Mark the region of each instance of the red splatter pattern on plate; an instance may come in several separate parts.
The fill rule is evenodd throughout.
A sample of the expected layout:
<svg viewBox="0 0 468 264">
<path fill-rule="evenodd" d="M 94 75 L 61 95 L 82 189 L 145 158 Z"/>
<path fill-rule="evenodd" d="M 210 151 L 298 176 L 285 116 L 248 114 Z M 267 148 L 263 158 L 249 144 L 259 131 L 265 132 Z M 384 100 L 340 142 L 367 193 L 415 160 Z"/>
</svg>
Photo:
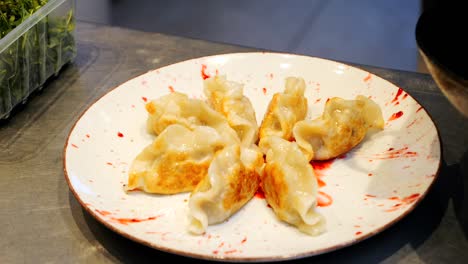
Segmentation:
<svg viewBox="0 0 468 264">
<path fill-rule="evenodd" d="M 317 161 L 311 161 L 310 163 L 313 168 L 315 176 L 316 176 L 319 189 L 327 185 L 323 178 L 325 175 L 325 171 L 329 169 L 335 160 L 336 159 L 329 159 L 331 160 Z M 317 206 L 323 207 L 330 206 L 333 202 L 332 196 L 328 194 L 323 191 L 319 191 L 317 195 Z"/>
<path fill-rule="evenodd" d="M 201 76 L 203 80 L 207 79 L 211 77 L 206 71 L 207 71 L 207 65 L 203 64 L 202 65 L 201 72 Z"/>
<path fill-rule="evenodd" d="M 255 197 L 261 199 L 265 199 L 265 195 L 263 190 L 261 186 L 260 185 L 255 194 Z"/>
<path fill-rule="evenodd" d="M 414 157 L 418 156 L 418 153 L 413 151 L 409 151 L 409 148 L 410 147 L 406 146 L 399 149 L 396 149 L 392 147 L 388 149 L 381 153 L 370 154 L 365 156 L 366 157 L 374 159 L 383 160 L 387 159 L 406 158 Z M 358 156 L 362 156 L 362 154 L 358 153 L 355 154 Z M 369 160 L 370 163 L 373 160 Z"/>
<path fill-rule="evenodd" d="M 363 78 L 364 83 L 365 82 L 369 82 L 371 80 L 372 76 L 371 72 L 370 74 L 369 72 L 365 78 Z"/>
<path fill-rule="evenodd" d="M 388 121 L 392 121 L 397 119 L 401 117 L 403 115 L 403 111 L 399 111 L 397 112 L 392 114 L 391 116 L 388 120 Z"/>
<path fill-rule="evenodd" d="M 104 210 L 95 209 L 96 212 L 104 217 L 106 217 L 109 221 L 114 222 L 116 222 L 120 224 L 125 225 L 136 223 L 140 223 L 142 222 L 155 220 L 162 216 L 162 215 L 153 216 L 145 218 L 126 218 L 116 217 L 112 216 L 112 213 Z"/>
<path fill-rule="evenodd" d="M 399 98 L 399 96 L 403 93 L 403 89 L 402 88 L 398 88 L 398 90 L 395 96 L 391 102 L 392 103 L 396 104 L 398 102 Z"/>
<path fill-rule="evenodd" d="M 319 191 L 317 195 L 317 206 L 322 207 L 330 206 L 333 202 L 333 200 L 331 196 L 322 191 Z"/>
<path fill-rule="evenodd" d="M 390 209 L 385 210 L 385 212 L 391 212 L 395 211 L 399 209 L 403 206 L 408 205 L 415 202 L 420 196 L 420 194 L 418 193 L 414 193 L 414 194 L 401 198 L 394 196 L 387 199 L 392 200 L 398 201 L 398 203 L 393 205 Z"/>
</svg>

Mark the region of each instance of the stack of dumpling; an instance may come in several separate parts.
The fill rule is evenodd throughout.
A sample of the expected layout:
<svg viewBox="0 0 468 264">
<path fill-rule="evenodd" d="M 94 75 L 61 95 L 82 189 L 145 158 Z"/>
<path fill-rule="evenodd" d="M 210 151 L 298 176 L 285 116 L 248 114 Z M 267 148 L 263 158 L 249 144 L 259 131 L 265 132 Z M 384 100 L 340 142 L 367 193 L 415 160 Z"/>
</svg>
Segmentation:
<svg viewBox="0 0 468 264">
<path fill-rule="evenodd" d="M 383 128 L 383 121 L 379 106 L 366 97 L 359 96 L 354 100 L 332 99 L 327 102 L 322 117 L 312 120 L 304 120 L 308 111 L 307 100 L 304 96 L 305 83 L 302 78 L 286 77 L 284 92 L 275 94 L 271 100 L 259 129 L 252 104 L 243 93 L 243 84 L 226 80 L 226 76 L 215 76 L 204 80 L 204 92 L 208 101 L 193 99 L 182 93 L 174 92 L 147 103 L 146 109 L 149 114 L 147 125 L 148 131 L 157 137 L 136 157 L 131 166 L 126 190 L 141 190 L 149 193 L 168 194 L 191 192 L 189 203 L 189 231 L 195 234 L 203 234 L 208 226 L 223 222 L 245 205 L 255 194 L 261 183 L 265 197 L 279 219 L 297 227 L 302 232 L 312 235 L 321 234 L 325 228 L 325 219 L 316 212 L 317 180 L 309 162 L 314 159 L 329 159 L 345 153 L 358 144 L 369 128 Z"/>
<path fill-rule="evenodd" d="M 136 157 L 130 168 L 127 190 L 141 190 L 149 193 L 168 194 L 191 192 L 189 203 L 190 231 L 196 234 L 203 234 L 208 225 L 222 222 L 236 212 L 253 197 L 258 188 L 264 165 L 263 155 L 255 144 L 258 139 L 258 127 L 253 107 L 249 99 L 243 95 L 243 85 L 229 81 L 221 75 L 205 80 L 205 92 L 209 103 L 198 99 L 192 99 L 182 93 L 174 92 L 147 103 L 146 109 L 149 114 L 147 124 L 148 132 L 156 135 L 155 140 Z"/>
<path fill-rule="evenodd" d="M 287 77 L 284 92 L 274 94 L 260 127 L 259 146 L 266 155 L 266 164 L 262 181 L 262 187 L 267 201 L 275 212 L 279 219 L 297 227 L 300 231 L 312 235 L 317 235 L 325 231 L 325 218 L 316 212 L 318 183 L 312 167 L 309 161 L 332 159 L 349 151 L 361 141 L 369 129 L 376 128 L 383 129 L 383 119 L 381 111 L 377 104 L 364 96 L 359 96 L 354 100 L 345 100 L 336 97 L 327 101 L 323 115 L 315 120 L 305 120 L 308 109 L 307 98 L 304 97 L 305 83 L 303 78 Z"/>
</svg>

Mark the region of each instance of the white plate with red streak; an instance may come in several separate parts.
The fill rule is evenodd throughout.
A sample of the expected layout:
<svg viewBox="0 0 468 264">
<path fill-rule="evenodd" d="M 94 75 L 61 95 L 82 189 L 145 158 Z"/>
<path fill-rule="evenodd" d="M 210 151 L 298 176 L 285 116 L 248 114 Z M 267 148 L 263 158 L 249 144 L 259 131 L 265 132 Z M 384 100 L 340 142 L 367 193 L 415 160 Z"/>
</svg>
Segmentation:
<svg viewBox="0 0 468 264">
<path fill-rule="evenodd" d="M 441 161 L 441 148 L 438 132 L 428 113 L 404 90 L 381 78 L 367 72 L 338 62 L 305 56 L 277 53 L 237 53 L 205 57 L 181 62 L 154 70 L 130 80 L 111 90 L 87 109 L 72 128 L 64 148 L 64 172 L 70 188 L 77 199 L 88 212 L 107 227 L 128 238 L 159 250 L 201 259 L 235 261 L 274 261 L 307 257 L 343 248 L 381 232 L 407 215 L 428 192 L 438 173 Z M 227 79 L 245 84 L 244 93 L 253 103 L 259 125 L 273 93 L 283 91 L 285 77 L 296 76 L 304 78 L 307 86 L 305 94 L 309 103 L 308 119 L 321 115 L 326 99 L 337 96 L 346 99 L 354 99 L 356 95 L 365 95 L 379 104 L 386 122 L 384 130 L 367 136 L 364 141 L 341 158 L 313 164 L 320 183 L 319 205 L 317 209 L 327 220 L 326 232 L 318 236 L 309 236 L 278 220 L 260 192 L 238 212 L 223 223 L 209 226 L 205 234 L 198 237 L 187 232 L 189 193 L 173 195 L 153 195 L 139 192 L 125 193 L 123 187 L 127 180 L 129 166 L 138 153 L 154 139 L 146 131 L 146 102 L 174 91 L 183 92 L 195 98 L 203 98 L 203 78 L 216 74 L 226 75 Z"/>
</svg>

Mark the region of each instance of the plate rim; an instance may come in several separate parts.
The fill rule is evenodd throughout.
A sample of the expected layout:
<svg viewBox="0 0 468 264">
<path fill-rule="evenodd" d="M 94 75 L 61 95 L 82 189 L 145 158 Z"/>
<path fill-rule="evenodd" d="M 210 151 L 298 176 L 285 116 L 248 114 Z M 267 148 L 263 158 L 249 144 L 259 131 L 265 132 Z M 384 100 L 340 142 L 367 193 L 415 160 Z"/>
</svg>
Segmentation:
<svg viewBox="0 0 468 264">
<path fill-rule="evenodd" d="M 206 260 L 226 262 L 275 262 L 302 259 L 319 255 L 331 252 L 354 245 L 377 235 L 388 229 L 399 222 L 408 215 L 421 203 L 437 181 L 440 173 L 443 161 L 443 145 L 439 129 L 432 116 L 420 102 L 403 88 L 378 75 L 363 69 L 340 61 L 312 56 L 285 52 L 265 51 L 249 51 L 245 52 L 240 52 L 222 53 L 196 57 L 179 61 L 155 68 L 130 78 L 109 89 L 99 97 L 88 103 L 85 109 L 79 114 L 74 123 L 69 129 L 62 152 L 62 161 L 64 176 L 70 191 L 81 206 L 88 213 L 98 222 L 114 232 L 132 241 L 157 250 L 175 255 L 175 257 L 185 257 L 202 260 Z M 305 252 L 269 257 L 246 257 L 218 256 L 189 252 L 159 245 L 132 235 L 112 226 L 109 222 L 105 221 L 93 210 L 86 204 L 78 194 L 71 183 L 67 168 L 67 152 L 70 138 L 76 126 L 87 112 L 92 108 L 102 99 L 126 83 L 145 75 L 153 71 L 159 70 L 179 64 L 222 56 L 238 56 L 241 55 L 272 55 L 277 56 L 286 55 L 306 59 L 310 59 L 341 64 L 349 67 L 355 70 L 374 75 L 382 81 L 386 82 L 397 88 L 401 89 L 420 105 L 434 126 L 437 137 L 439 148 L 439 157 L 437 169 L 432 180 L 427 188 L 418 198 L 415 202 L 409 205 L 407 210 L 388 223 L 377 228 L 368 233 L 353 240 L 327 247 L 315 250 L 309 250 Z"/>
</svg>

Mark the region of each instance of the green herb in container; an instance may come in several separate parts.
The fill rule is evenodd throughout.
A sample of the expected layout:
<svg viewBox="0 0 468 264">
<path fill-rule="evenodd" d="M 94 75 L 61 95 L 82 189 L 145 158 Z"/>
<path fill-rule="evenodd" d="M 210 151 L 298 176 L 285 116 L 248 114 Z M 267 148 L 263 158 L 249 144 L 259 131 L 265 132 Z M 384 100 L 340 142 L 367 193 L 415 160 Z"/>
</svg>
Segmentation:
<svg viewBox="0 0 468 264">
<path fill-rule="evenodd" d="M 63 65 L 73 60 L 76 55 L 76 46 L 74 38 L 75 21 L 74 16 L 74 0 L 0 0 L 0 118 L 7 118 L 13 108 L 21 102 L 25 102 L 30 93 L 41 87 L 49 77 L 59 72 Z"/>
</svg>

